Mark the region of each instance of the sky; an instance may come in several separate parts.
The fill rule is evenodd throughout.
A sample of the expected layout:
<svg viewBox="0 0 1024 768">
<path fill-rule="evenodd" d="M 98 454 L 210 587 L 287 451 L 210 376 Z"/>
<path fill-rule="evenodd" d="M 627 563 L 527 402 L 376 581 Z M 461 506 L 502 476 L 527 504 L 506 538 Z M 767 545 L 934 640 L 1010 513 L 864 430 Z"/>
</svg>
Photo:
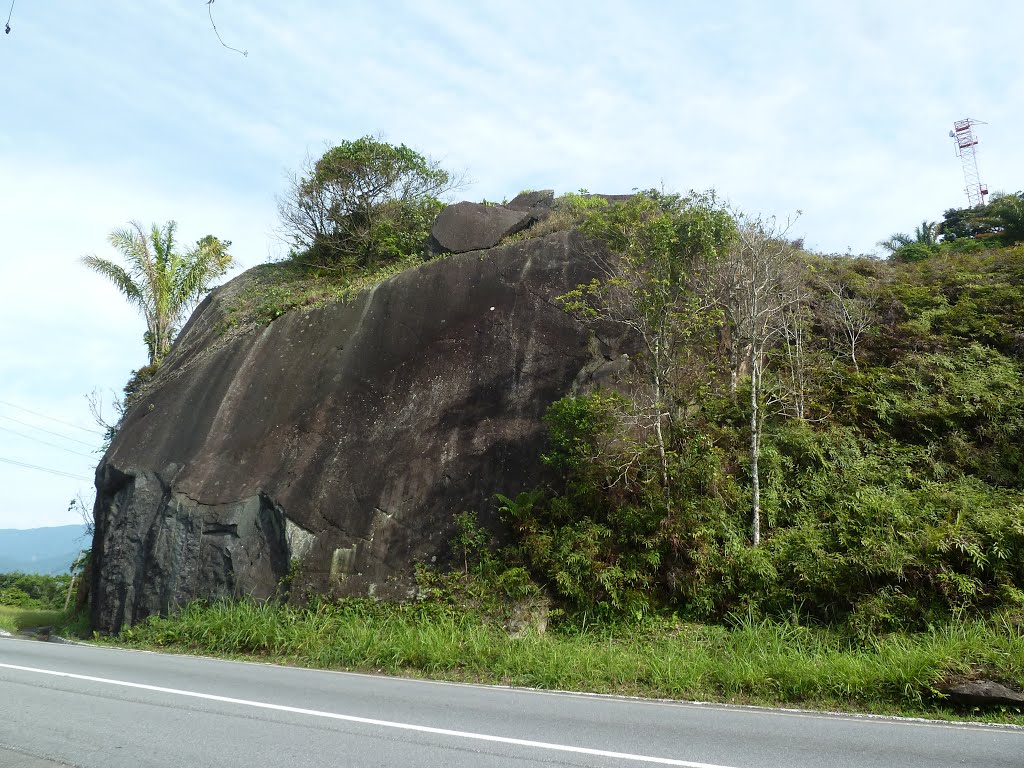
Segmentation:
<svg viewBox="0 0 1024 768">
<path fill-rule="evenodd" d="M 1011 192 L 1024 187 L 1024 64 L 1017 37 L 1024 26 L 1024 4 L 1001 2 L 734 2 L 559 0 L 543 4 L 473 1 L 275 2 L 268 0 L 137 0 L 21 2 L 14 4 L 9 34 L 0 36 L 0 509 L 0 528 L 25 528 L 81 522 L 69 504 L 79 494 L 89 507 L 101 438 L 85 397 L 94 390 L 109 399 L 146 360 L 142 320 L 112 287 L 77 261 L 86 253 L 116 259 L 106 235 L 129 222 L 178 221 L 181 243 L 212 233 L 231 242 L 240 270 L 282 256 L 274 198 L 285 190 L 287 174 L 334 143 L 370 134 L 408 145 L 472 180 L 456 199 L 503 200 L 526 188 L 615 193 L 654 187 L 680 192 L 712 188 L 746 213 L 798 218 L 791 232 L 820 253 L 877 253 L 877 241 L 966 204 L 961 168 L 947 131 L 959 117 L 979 118 L 979 167 L 990 189 Z"/>
</svg>

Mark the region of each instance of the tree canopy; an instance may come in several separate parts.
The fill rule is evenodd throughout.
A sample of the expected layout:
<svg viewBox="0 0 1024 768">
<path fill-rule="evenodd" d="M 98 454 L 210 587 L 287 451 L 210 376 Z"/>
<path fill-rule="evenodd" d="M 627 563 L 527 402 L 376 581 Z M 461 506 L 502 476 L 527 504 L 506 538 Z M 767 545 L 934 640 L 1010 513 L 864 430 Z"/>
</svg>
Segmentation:
<svg viewBox="0 0 1024 768">
<path fill-rule="evenodd" d="M 442 168 L 438 162 L 422 155 L 403 144 L 393 145 L 369 136 L 330 147 L 316 162 L 308 162 L 302 172 L 291 176 L 288 190 L 278 201 L 282 233 L 293 249 L 293 254 L 315 265 L 342 268 L 361 268 L 422 252 L 434 218 L 443 206 L 438 198 L 461 184 L 461 178 Z"/>
</svg>

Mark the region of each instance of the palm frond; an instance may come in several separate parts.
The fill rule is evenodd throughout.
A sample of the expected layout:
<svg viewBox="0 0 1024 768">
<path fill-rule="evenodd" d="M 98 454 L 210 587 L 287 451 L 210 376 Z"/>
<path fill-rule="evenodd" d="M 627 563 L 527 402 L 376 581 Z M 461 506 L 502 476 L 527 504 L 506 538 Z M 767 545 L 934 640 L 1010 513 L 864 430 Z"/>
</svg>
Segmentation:
<svg viewBox="0 0 1024 768">
<path fill-rule="evenodd" d="M 914 242 L 930 246 L 935 244 L 935 237 L 937 224 L 924 220 L 919 226 L 915 228 L 914 238 Z"/>
<path fill-rule="evenodd" d="M 878 245 L 891 253 L 894 253 L 901 248 L 915 242 L 914 238 L 904 233 L 897 233 L 886 240 L 879 241 Z"/>
<path fill-rule="evenodd" d="M 174 337 L 193 301 L 208 288 L 210 282 L 224 273 L 231 260 L 227 250 L 230 243 L 209 235 L 199 241 L 195 248 L 183 254 L 176 250 L 176 222 L 170 219 L 162 227 L 153 223 L 148 231 L 137 221 L 133 221 L 126 227 L 113 230 L 108 237 L 109 242 L 123 257 L 126 266 L 95 256 L 81 258 L 85 265 L 110 280 L 143 314 L 147 327 L 145 342 L 152 363 L 158 363 L 169 350 Z"/>
<path fill-rule="evenodd" d="M 119 265 L 106 259 L 93 255 L 81 256 L 82 263 L 95 272 L 108 279 L 131 303 L 145 308 L 145 293 L 135 281 L 132 275 Z"/>
<path fill-rule="evenodd" d="M 226 251 L 229 245 L 212 236 L 206 236 L 197 243 L 196 247 L 189 251 L 182 263 L 182 267 L 177 276 L 175 293 L 183 299 L 182 305 L 184 306 L 192 302 L 208 289 L 211 283 L 226 272 L 232 261 L 232 256 Z"/>
</svg>

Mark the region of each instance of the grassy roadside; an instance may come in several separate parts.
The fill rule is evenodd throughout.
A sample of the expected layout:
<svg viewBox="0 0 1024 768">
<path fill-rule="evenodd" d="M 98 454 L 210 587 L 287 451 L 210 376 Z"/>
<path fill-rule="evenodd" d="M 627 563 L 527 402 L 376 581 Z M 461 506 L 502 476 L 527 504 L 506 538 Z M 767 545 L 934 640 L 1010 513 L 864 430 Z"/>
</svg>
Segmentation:
<svg viewBox="0 0 1024 768">
<path fill-rule="evenodd" d="M 478 615 L 430 605 L 397 606 L 354 601 L 298 609 L 248 602 L 190 606 L 172 619 L 156 618 L 122 633 L 116 641 L 129 646 L 278 662 L 318 668 L 358 670 L 463 681 L 653 697 L 936 717 L 981 716 L 944 708 L 934 688 L 943 681 L 982 675 L 1024 687 L 1024 628 L 1006 619 L 960 621 L 911 635 L 885 635 L 860 642 L 826 629 L 747 620 L 730 627 L 662 621 L 615 629 L 574 629 L 514 636 Z M 1024 715 L 1010 711 L 982 716 L 988 720 L 1024 724 Z"/>
<path fill-rule="evenodd" d="M 10 606 L 0 605 L 0 629 L 4 630 L 13 634 L 22 630 L 45 626 L 60 627 L 66 624 L 72 618 L 70 614 L 59 610 L 48 610 L 26 609 Z"/>
</svg>

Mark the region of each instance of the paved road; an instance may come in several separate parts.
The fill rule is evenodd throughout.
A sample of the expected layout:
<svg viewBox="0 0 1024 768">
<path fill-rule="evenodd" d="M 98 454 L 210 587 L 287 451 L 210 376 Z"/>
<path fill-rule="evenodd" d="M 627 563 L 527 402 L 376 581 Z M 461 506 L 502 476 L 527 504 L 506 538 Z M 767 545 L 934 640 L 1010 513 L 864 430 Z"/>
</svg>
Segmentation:
<svg viewBox="0 0 1024 768">
<path fill-rule="evenodd" d="M 154 768 L 215 766 L 219 768 L 298 768 L 304 766 L 422 766 L 452 768 L 483 768 L 493 766 L 616 766 L 673 765 L 694 768 L 934 768 L 952 766 L 1024 768 L 1024 730 L 875 719 L 594 697 L 316 671 L 100 648 L 0 639 L 0 768 L 53 768 L 64 764 L 84 768 Z"/>
</svg>

